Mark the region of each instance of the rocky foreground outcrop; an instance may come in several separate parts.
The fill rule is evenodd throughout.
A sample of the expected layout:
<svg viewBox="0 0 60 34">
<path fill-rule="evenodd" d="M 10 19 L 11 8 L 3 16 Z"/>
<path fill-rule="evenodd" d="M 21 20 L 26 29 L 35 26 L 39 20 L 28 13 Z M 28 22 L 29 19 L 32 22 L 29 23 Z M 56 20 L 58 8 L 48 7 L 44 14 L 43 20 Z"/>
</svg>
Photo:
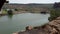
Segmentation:
<svg viewBox="0 0 60 34">
<path fill-rule="evenodd" d="M 16 34 L 60 34 L 60 17 L 57 18 L 57 19 L 50 22 L 42 26 L 35 27 L 31 30 L 27 31 L 29 30 L 23 32 L 19 32 Z"/>
</svg>

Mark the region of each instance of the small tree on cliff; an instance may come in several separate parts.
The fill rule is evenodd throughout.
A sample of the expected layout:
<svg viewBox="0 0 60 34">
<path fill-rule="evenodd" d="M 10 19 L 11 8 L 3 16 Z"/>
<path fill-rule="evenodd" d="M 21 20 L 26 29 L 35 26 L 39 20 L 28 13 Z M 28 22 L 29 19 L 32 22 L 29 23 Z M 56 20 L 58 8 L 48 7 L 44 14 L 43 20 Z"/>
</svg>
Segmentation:
<svg viewBox="0 0 60 34">
<path fill-rule="evenodd" d="M 50 12 L 49 22 L 50 21 L 51 21 L 55 19 L 60 16 L 60 3 L 56 3 L 53 5 L 53 8 Z"/>
</svg>

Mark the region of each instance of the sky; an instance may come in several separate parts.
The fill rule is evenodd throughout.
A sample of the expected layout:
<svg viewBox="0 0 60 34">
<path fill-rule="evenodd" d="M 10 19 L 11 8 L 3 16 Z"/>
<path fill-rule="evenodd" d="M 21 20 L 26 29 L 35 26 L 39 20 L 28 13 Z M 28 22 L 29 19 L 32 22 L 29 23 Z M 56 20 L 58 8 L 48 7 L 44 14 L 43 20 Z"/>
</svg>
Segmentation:
<svg viewBox="0 0 60 34">
<path fill-rule="evenodd" d="M 9 3 L 21 3 L 25 4 L 30 3 L 51 3 L 60 2 L 60 0 L 9 0 Z"/>
</svg>

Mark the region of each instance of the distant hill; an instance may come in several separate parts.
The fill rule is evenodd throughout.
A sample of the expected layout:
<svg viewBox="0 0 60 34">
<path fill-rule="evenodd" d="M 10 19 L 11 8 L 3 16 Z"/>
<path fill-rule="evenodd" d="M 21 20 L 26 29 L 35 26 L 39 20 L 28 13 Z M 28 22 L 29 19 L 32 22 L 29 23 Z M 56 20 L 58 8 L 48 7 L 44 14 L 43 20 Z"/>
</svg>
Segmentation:
<svg viewBox="0 0 60 34">
<path fill-rule="evenodd" d="M 36 4 L 32 3 L 30 4 L 3 4 L 5 5 L 1 8 L 4 9 L 13 9 L 18 8 L 16 9 L 25 8 L 52 8 L 53 4 L 38 4 L 34 3 Z"/>
</svg>

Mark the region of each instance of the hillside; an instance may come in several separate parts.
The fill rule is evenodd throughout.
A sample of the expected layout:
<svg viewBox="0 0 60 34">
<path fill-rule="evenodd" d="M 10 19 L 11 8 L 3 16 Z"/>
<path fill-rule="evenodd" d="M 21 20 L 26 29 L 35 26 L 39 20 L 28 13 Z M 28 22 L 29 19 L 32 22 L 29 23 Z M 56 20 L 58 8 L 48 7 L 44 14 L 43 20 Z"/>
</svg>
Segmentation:
<svg viewBox="0 0 60 34">
<path fill-rule="evenodd" d="M 12 8 L 10 9 L 19 8 L 30 8 L 28 7 L 33 8 L 52 8 L 53 4 L 35 4 L 31 3 L 33 4 L 4 4 L 3 9 L 7 9 Z"/>
</svg>

